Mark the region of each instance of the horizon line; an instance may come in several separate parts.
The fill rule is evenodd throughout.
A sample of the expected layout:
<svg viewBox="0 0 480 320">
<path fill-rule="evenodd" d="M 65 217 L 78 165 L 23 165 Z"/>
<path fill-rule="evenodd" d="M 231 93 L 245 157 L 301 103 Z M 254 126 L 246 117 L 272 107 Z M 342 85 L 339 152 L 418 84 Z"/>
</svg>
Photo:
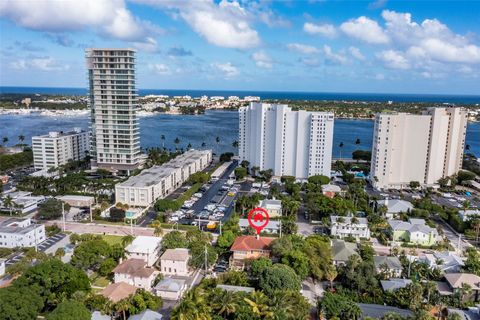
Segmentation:
<svg viewBox="0 0 480 320">
<path fill-rule="evenodd" d="M 361 94 L 378 95 L 413 95 L 436 96 L 457 96 L 480 97 L 480 94 L 454 93 L 403 93 L 381 92 L 358 92 L 336 91 L 299 91 L 295 90 L 291 91 L 285 90 L 263 90 L 233 89 L 188 89 L 184 88 L 180 89 L 176 88 L 175 89 L 171 88 L 139 88 L 136 90 L 160 90 L 183 91 L 212 91 L 216 92 L 227 91 L 237 92 L 264 93 L 295 93 L 318 94 L 356 94 L 363 95 Z M 51 86 L 21 86 L 1 85 L 0 88 L 21 88 L 64 89 L 71 89 L 88 90 L 88 88 L 82 87 L 73 87 Z M 6 94 L 10 92 L 3 92 L 0 94 Z"/>
</svg>

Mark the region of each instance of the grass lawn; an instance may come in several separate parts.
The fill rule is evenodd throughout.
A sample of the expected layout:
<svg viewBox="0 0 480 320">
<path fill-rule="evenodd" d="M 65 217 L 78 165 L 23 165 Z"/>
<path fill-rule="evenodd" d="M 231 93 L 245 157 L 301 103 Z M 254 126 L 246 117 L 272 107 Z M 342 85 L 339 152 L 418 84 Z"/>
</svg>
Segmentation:
<svg viewBox="0 0 480 320">
<path fill-rule="evenodd" d="M 99 276 L 93 281 L 92 285 L 98 287 L 106 287 L 110 282 L 107 278 L 100 276 Z"/>
<path fill-rule="evenodd" d="M 102 239 L 106 241 L 108 244 L 113 245 L 117 244 L 121 244 L 121 242 L 122 236 L 110 235 L 102 235 Z"/>
</svg>

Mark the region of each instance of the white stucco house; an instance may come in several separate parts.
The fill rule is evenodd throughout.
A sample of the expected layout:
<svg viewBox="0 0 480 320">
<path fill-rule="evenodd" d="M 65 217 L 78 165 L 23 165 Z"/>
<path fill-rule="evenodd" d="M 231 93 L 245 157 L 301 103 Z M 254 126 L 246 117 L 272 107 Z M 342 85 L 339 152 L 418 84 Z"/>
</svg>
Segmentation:
<svg viewBox="0 0 480 320">
<path fill-rule="evenodd" d="M 178 248 L 174 249 L 167 249 L 160 258 L 161 272 L 164 274 L 169 275 L 184 276 L 188 276 L 189 272 L 188 266 L 188 262 L 190 258 L 189 250 L 185 248 Z"/>
<path fill-rule="evenodd" d="M 7 260 L 3 259 L 0 259 L 0 277 L 4 275 L 6 270 L 5 261 Z"/>
<path fill-rule="evenodd" d="M 149 267 L 153 266 L 160 256 L 161 245 L 162 237 L 146 236 L 137 236 L 130 245 L 126 246 L 125 252 L 128 259 L 141 259 L 145 261 Z"/>
<path fill-rule="evenodd" d="M 8 248 L 25 247 L 34 247 L 46 240 L 45 225 L 33 223 L 31 219 L 9 218 L 0 223 L 0 247 Z"/>
<path fill-rule="evenodd" d="M 357 239 L 363 238 L 366 239 L 370 239 L 370 231 L 368 227 L 368 222 L 366 218 L 355 217 L 349 216 L 330 216 L 331 228 L 331 235 L 336 237 L 343 238 L 351 236 Z"/>
<path fill-rule="evenodd" d="M 274 217 L 278 217 L 282 216 L 282 204 L 281 200 L 273 199 L 265 199 L 260 202 L 260 207 L 266 210 L 269 215 L 270 218 Z"/>
<path fill-rule="evenodd" d="M 129 259 L 120 263 L 117 267 L 113 269 L 115 283 L 123 282 L 136 287 L 144 289 L 148 291 L 151 290 L 155 279 L 159 272 L 152 268 L 147 266 L 146 262 L 142 259 Z"/>
<path fill-rule="evenodd" d="M 168 300 L 179 300 L 183 295 L 187 288 L 186 281 L 185 279 L 178 279 L 169 277 L 164 279 L 157 284 L 154 289 L 154 293 L 159 296 L 163 299 Z"/>
</svg>

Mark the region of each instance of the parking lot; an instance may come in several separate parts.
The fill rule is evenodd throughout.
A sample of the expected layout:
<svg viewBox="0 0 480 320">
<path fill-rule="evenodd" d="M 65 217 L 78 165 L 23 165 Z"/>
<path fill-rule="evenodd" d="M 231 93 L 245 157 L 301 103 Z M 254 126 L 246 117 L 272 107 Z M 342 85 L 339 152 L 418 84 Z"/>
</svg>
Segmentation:
<svg viewBox="0 0 480 320">
<path fill-rule="evenodd" d="M 178 211 L 173 213 L 169 218 L 169 222 L 177 222 L 181 224 L 198 225 L 203 229 L 212 231 L 216 230 L 217 226 L 220 221 L 224 222 L 228 219 L 232 211 L 234 202 L 241 187 L 234 184 L 234 179 L 230 178 L 237 164 L 234 160 L 217 181 L 210 181 L 206 184 L 196 193 L 190 199 L 185 202 L 183 207 Z"/>
</svg>

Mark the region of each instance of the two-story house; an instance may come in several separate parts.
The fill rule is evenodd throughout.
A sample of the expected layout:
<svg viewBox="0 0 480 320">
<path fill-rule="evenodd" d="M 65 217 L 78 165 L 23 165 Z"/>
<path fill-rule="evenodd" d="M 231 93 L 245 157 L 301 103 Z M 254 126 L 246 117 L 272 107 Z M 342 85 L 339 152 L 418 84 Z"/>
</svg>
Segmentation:
<svg viewBox="0 0 480 320">
<path fill-rule="evenodd" d="M 438 231 L 434 228 L 427 225 L 424 219 L 417 219 L 411 218 L 407 221 L 396 220 L 394 219 L 388 221 L 392 231 L 392 240 L 398 242 L 404 242 L 426 246 L 431 246 L 437 244 L 438 235 Z"/>
<path fill-rule="evenodd" d="M 370 231 L 368 227 L 368 222 L 366 218 L 355 217 L 349 216 L 330 216 L 331 230 L 331 235 L 342 239 L 346 237 L 352 237 L 358 239 L 370 239 Z"/>
<path fill-rule="evenodd" d="M 147 266 L 153 266 L 160 256 L 161 245 L 162 237 L 146 236 L 137 236 L 130 245 L 125 248 L 125 252 L 128 259 L 140 259 L 144 260 L 147 264 Z"/>
<path fill-rule="evenodd" d="M 154 269 L 155 268 L 148 267 L 146 262 L 142 259 L 129 259 L 122 262 L 116 267 L 113 270 L 115 283 L 123 282 L 129 284 L 138 288 L 142 288 L 148 291 L 150 291 L 153 285 L 155 279 L 159 272 Z"/>
<path fill-rule="evenodd" d="M 189 273 L 188 262 L 190 258 L 189 250 L 185 248 L 178 248 L 174 249 L 167 249 L 160 258 L 161 272 L 167 275 L 184 276 L 188 276 Z"/>
<path fill-rule="evenodd" d="M 265 237 L 245 236 L 238 236 L 235 240 L 230 250 L 234 253 L 233 254 L 230 259 L 230 267 L 235 270 L 242 270 L 245 264 L 245 260 L 251 260 L 256 259 L 260 257 L 264 257 L 269 258 L 271 251 L 270 246 L 274 238 Z"/>
</svg>

